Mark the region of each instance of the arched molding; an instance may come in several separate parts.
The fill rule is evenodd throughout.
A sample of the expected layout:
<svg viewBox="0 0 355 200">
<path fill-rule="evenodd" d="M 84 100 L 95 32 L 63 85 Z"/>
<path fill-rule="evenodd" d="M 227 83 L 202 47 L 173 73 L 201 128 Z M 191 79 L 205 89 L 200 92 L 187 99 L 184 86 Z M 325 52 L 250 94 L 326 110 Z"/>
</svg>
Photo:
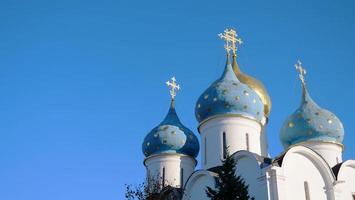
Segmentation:
<svg viewBox="0 0 355 200">
<path fill-rule="evenodd" d="M 265 158 L 249 151 L 241 150 L 231 155 L 236 160 L 236 175 L 242 177 L 245 182 L 248 186 L 249 195 L 250 195 L 256 199 L 267 199 L 267 182 L 264 170 L 262 169 Z"/>
<path fill-rule="evenodd" d="M 253 161 L 255 164 L 256 165 L 260 167 L 261 163 L 263 163 L 263 160 L 264 158 L 254 153 L 247 151 L 243 150 L 239 150 L 241 151 L 238 151 L 232 154 L 232 156 L 238 164 L 238 161 L 244 158 L 247 158 Z"/>
<path fill-rule="evenodd" d="M 192 193 L 193 192 L 195 183 L 201 178 L 206 177 L 212 182 L 213 182 L 215 186 L 218 176 L 218 174 L 207 170 L 198 170 L 191 174 L 191 175 L 187 180 L 183 189 L 182 196 L 182 200 L 189 199 L 188 195 Z"/>
<path fill-rule="evenodd" d="M 196 181 L 197 180 L 201 177 L 204 176 L 208 176 L 214 179 L 218 178 L 218 174 L 207 170 L 198 170 L 191 174 L 191 176 L 187 179 L 184 189 L 184 191 L 189 188 L 191 188 L 191 187 Z"/>
<path fill-rule="evenodd" d="M 295 146 L 287 150 L 287 151 L 283 157 L 282 164 L 280 167 L 284 169 L 288 167 L 289 163 L 291 165 L 292 163 L 288 161 L 293 158 L 291 157 L 296 154 L 299 155 L 303 156 L 309 160 L 317 169 L 321 175 L 323 179 L 325 184 L 325 189 L 329 200 L 330 199 L 335 199 L 334 194 L 334 189 L 333 187 L 336 180 L 334 175 L 331 169 L 327 163 L 321 156 L 311 149 L 307 147 L 303 146 L 299 145 L 301 146 Z"/>
<path fill-rule="evenodd" d="M 344 162 L 339 164 L 338 169 L 337 166 L 333 167 L 334 172 L 337 178 L 337 182 L 335 190 L 342 199 L 350 199 L 354 198 L 355 192 L 355 187 L 354 189 L 355 181 L 355 160 L 348 160 Z"/>
</svg>

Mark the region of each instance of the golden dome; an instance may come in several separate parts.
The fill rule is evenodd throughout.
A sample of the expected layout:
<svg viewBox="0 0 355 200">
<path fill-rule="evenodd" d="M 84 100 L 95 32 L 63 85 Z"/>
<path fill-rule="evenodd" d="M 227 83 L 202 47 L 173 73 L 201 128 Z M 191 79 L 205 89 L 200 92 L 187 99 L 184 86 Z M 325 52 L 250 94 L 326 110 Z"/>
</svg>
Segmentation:
<svg viewBox="0 0 355 200">
<path fill-rule="evenodd" d="M 235 73 L 240 82 L 241 82 L 248 85 L 251 89 L 255 91 L 261 99 L 264 105 L 264 114 L 268 119 L 271 109 L 271 100 L 269 94 L 268 94 L 266 89 L 262 83 L 258 80 L 252 77 L 241 72 L 241 71 L 236 61 L 236 56 L 233 56 L 233 70 Z"/>
</svg>

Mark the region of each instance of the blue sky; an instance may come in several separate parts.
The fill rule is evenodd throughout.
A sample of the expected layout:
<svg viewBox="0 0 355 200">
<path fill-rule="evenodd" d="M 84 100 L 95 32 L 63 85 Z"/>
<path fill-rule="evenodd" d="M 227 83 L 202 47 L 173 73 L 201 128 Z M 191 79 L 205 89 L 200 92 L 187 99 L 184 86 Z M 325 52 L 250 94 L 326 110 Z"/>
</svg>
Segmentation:
<svg viewBox="0 0 355 200">
<path fill-rule="evenodd" d="M 177 110 L 183 123 L 197 134 L 197 123 L 194 117 L 194 104 L 201 93 L 222 73 L 225 59 L 222 43 L 216 35 L 230 25 L 236 28 L 245 42 L 239 49 L 239 64 L 243 71 L 261 80 L 267 88 L 272 99 L 273 106 L 267 130 L 271 156 L 278 155 L 282 150 L 278 135 L 283 121 L 299 106 L 301 93 L 296 71 L 293 66 L 297 58 L 301 59 L 308 72 L 307 79 L 309 90 L 313 98 L 319 105 L 332 111 L 341 119 L 346 129 L 344 159 L 355 158 L 354 92 L 355 86 L 355 14 L 355 2 L 350 0 L 339 1 L 325 0 L 305 1 L 253 1 L 129 1 L 107 0 L 95 1 L 73 0 L 47 1 L 1 0 L 0 5 L 0 195 L 1 200 L 72 200 L 123 199 L 124 183 L 141 183 L 145 174 L 141 144 L 145 135 L 164 118 L 169 105 L 169 94 L 164 82 L 174 75 L 183 87 L 177 98 Z"/>
</svg>

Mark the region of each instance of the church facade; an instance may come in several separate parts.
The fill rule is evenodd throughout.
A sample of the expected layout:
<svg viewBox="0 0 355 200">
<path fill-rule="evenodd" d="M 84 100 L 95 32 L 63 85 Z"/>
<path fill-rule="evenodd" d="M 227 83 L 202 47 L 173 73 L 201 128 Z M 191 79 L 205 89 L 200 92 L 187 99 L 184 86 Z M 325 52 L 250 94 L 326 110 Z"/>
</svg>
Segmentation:
<svg viewBox="0 0 355 200">
<path fill-rule="evenodd" d="M 226 57 L 226 65 L 221 77 L 211 84 L 201 95 L 197 101 L 195 109 L 196 118 L 199 123 L 198 129 L 201 145 L 194 133 L 181 123 L 175 109 L 175 101 L 176 91 L 180 89 L 174 78 L 166 83 L 170 88 L 171 104 L 165 119 L 146 136 L 142 145 L 142 149 L 145 156 L 144 164 L 147 170 L 147 177 L 154 177 L 161 181 L 162 185 L 177 189 L 183 200 L 201 200 L 208 199 L 205 191 L 207 186 L 215 187 L 218 176 L 215 172 L 216 168 L 222 164 L 222 160 L 227 156 L 227 150 L 237 162 L 236 174 L 242 176 L 249 188 L 249 194 L 257 200 L 355 200 L 355 160 L 342 161 L 344 129 L 340 120 L 331 112 L 317 105 L 311 97 L 306 85 L 305 76 L 306 72 L 299 61 L 295 65 L 300 77 L 302 97 L 299 107 L 285 120 L 280 132 L 280 139 L 285 150 L 276 157 L 270 158 L 268 151 L 267 135 L 265 131 L 271 108 L 271 100 L 264 86 L 256 79 L 241 72 L 237 63 L 237 46 L 241 41 L 233 29 L 227 29 L 219 36 L 225 41 Z M 200 169 L 196 170 L 198 152 L 201 154 Z"/>
</svg>

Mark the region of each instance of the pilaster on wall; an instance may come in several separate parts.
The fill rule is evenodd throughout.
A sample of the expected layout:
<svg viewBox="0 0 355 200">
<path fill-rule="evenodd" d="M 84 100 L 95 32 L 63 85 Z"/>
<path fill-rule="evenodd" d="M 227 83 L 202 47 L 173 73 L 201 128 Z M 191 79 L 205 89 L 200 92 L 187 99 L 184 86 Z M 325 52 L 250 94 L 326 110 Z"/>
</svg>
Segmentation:
<svg viewBox="0 0 355 200">
<path fill-rule="evenodd" d="M 332 192 L 334 192 L 334 194 L 335 200 L 348 200 L 346 199 L 352 200 L 350 196 L 350 198 L 346 198 L 345 195 L 344 196 L 346 190 L 345 189 L 345 181 L 336 181 L 335 183 L 334 181 Z"/>
<path fill-rule="evenodd" d="M 268 198 L 270 200 L 285 200 L 287 199 L 286 194 L 286 178 L 283 174 L 283 170 L 279 167 L 275 166 L 271 166 L 271 167 L 267 169 L 265 173 L 266 175 L 267 186 Z"/>
</svg>

